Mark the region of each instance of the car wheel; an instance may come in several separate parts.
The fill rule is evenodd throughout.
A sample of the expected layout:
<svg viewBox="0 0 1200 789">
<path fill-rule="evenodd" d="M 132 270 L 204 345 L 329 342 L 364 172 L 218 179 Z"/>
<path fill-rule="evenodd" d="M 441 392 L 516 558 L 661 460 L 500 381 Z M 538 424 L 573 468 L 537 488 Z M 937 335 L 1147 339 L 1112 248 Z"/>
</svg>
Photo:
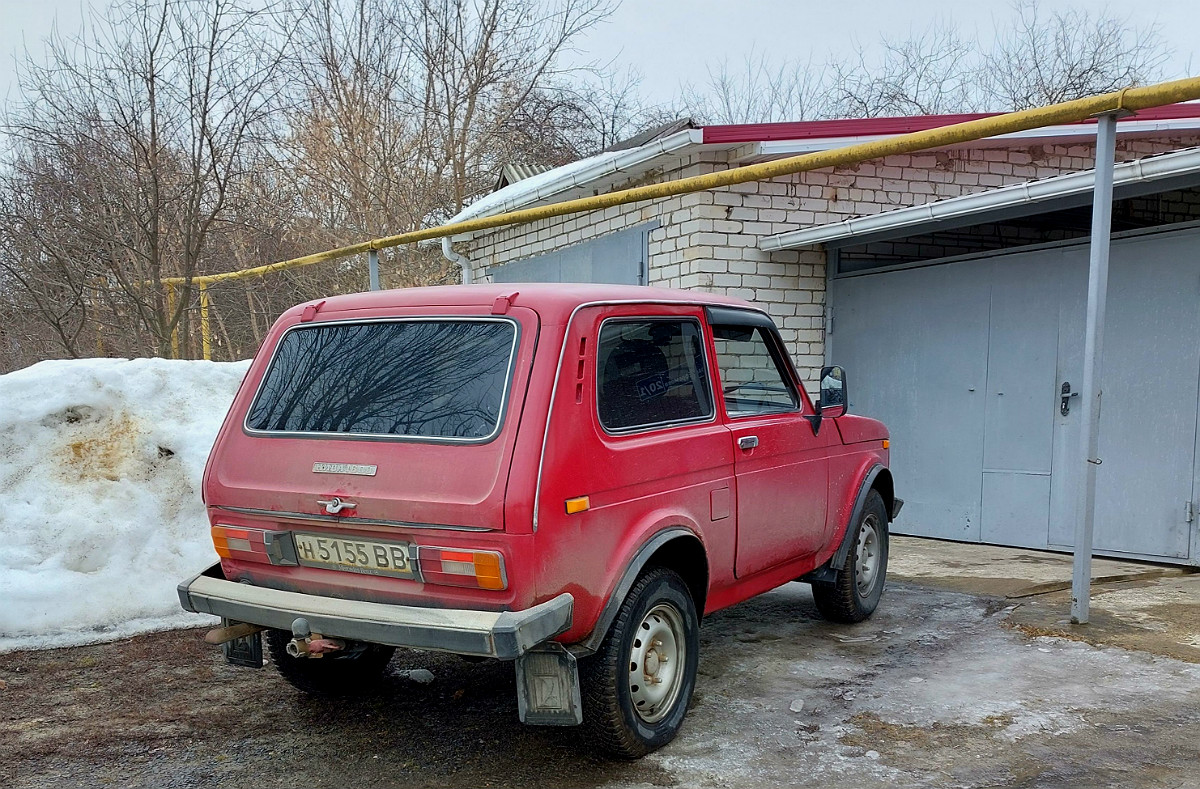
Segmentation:
<svg viewBox="0 0 1200 789">
<path fill-rule="evenodd" d="M 640 757 L 670 742 L 680 730 L 695 686 L 699 649 L 699 619 L 688 587 L 677 573 L 665 568 L 654 568 L 641 576 L 627 595 L 597 654 L 580 663 L 584 718 L 599 745 L 612 756 L 630 759 Z"/>
<path fill-rule="evenodd" d="M 816 606 L 823 617 L 831 621 L 843 623 L 861 622 L 871 616 L 878 604 L 885 586 L 889 547 L 887 512 L 882 498 L 876 490 L 870 490 L 861 515 L 853 527 L 852 544 L 842 567 L 838 568 L 838 579 L 832 583 L 813 583 L 812 590 Z"/>
<path fill-rule="evenodd" d="M 316 695 L 341 696 L 363 695 L 377 688 L 379 679 L 394 653 L 394 647 L 350 642 L 344 651 L 327 654 L 319 658 L 294 657 L 287 653 L 286 647 L 293 637 L 289 631 L 267 629 L 265 636 L 270 658 L 283 678 L 299 690 Z"/>
</svg>

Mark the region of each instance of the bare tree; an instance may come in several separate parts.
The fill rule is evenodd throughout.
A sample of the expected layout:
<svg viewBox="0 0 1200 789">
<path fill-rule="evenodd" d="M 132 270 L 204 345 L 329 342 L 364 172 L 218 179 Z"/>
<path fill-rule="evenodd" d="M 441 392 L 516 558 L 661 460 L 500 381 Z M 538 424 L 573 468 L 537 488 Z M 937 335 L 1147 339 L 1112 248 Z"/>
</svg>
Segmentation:
<svg viewBox="0 0 1200 789">
<path fill-rule="evenodd" d="M 616 72 L 607 67 L 584 70 L 533 93 L 512 122 L 512 147 L 515 154 L 548 166 L 557 166 L 603 150 L 650 128 L 663 125 L 680 117 L 680 113 L 672 108 L 647 102 L 641 91 L 642 76 L 632 69 Z"/>
<path fill-rule="evenodd" d="M 1043 14 L 1034 0 L 1022 0 L 1013 6 L 1014 18 L 1008 27 L 999 31 L 993 48 L 982 57 L 978 79 L 982 95 L 990 106 L 1011 109 L 1022 109 L 1117 90 L 1123 87 L 1151 82 L 1161 78 L 1163 67 L 1170 55 L 1156 27 L 1134 27 L 1130 20 L 1073 8 Z"/>
<path fill-rule="evenodd" d="M 852 63 L 831 62 L 828 83 L 830 115 L 841 117 L 871 117 L 940 114 L 974 109 L 977 105 L 976 92 L 977 71 L 971 59 L 975 46 L 964 38 L 955 26 L 946 22 L 935 22 L 920 33 L 903 40 L 884 38 L 879 42 L 878 54 L 873 56 L 861 47 Z"/>
<path fill-rule="evenodd" d="M 780 122 L 825 117 L 832 112 L 827 86 L 828 80 L 827 69 L 807 61 L 784 60 L 776 63 L 764 53 L 751 50 L 739 69 L 734 69 L 727 60 L 715 68 L 709 68 L 707 81 L 699 86 L 690 84 L 684 86 L 681 101 L 691 114 L 708 122 L 723 124 Z"/>
<path fill-rule="evenodd" d="M 3 263 L 30 296 L 41 318 L 56 327 L 68 354 L 79 353 L 74 340 L 84 318 L 104 323 L 127 351 L 165 353 L 192 296 L 191 286 L 182 287 L 171 305 L 160 280 L 171 275 L 189 279 L 220 266 L 207 253 L 238 198 L 235 185 L 254 167 L 274 109 L 280 60 L 272 48 L 262 46 L 267 12 L 243 6 L 239 0 L 131 0 L 111 8 L 91 32 L 72 40 L 52 39 L 48 64 L 26 60 L 21 85 L 26 101 L 11 112 L 4 125 L 14 144 L 5 181 Z M 59 289 L 54 299 L 35 295 L 48 279 Z"/>
<path fill-rule="evenodd" d="M 280 146 L 283 167 L 292 177 L 298 200 L 310 215 L 345 240 L 404 232 L 448 216 L 491 187 L 500 162 L 522 159 L 555 165 L 578 157 L 573 131 L 579 124 L 565 77 L 577 71 L 562 64 L 562 55 L 573 39 L 609 12 L 601 0 L 485 0 L 476 3 L 463 0 L 321 0 L 300 17 L 290 59 L 303 91 L 292 100 L 288 131 Z M 405 285 L 449 281 L 452 269 L 436 251 L 424 247 L 392 250 L 383 261 L 390 285 Z"/>
<path fill-rule="evenodd" d="M 512 134 L 514 123 L 532 97 L 572 71 L 561 58 L 568 46 L 583 32 L 607 16 L 611 9 L 605 0 L 549 0 L 541 4 L 521 0 L 413 0 L 406 23 L 407 42 L 415 57 L 413 101 L 425 123 L 422 131 L 426 184 L 444 192 L 449 210 L 458 211 L 473 197 L 485 191 L 500 163 L 510 158 L 522 136 Z"/>
<path fill-rule="evenodd" d="M 995 40 L 982 47 L 949 21 L 939 21 L 906 38 L 883 37 L 873 48 L 860 48 L 850 60 L 830 59 L 823 67 L 751 54 L 740 71 L 723 64 L 702 87 L 685 87 L 681 100 L 691 113 L 709 122 L 738 123 L 846 117 L 867 117 L 1018 109 L 1092 95 L 1158 79 L 1170 54 L 1155 27 L 1136 27 L 1126 18 L 1076 9 L 1043 14 L 1034 0 L 1018 0 L 1007 18 L 998 19 Z"/>
</svg>

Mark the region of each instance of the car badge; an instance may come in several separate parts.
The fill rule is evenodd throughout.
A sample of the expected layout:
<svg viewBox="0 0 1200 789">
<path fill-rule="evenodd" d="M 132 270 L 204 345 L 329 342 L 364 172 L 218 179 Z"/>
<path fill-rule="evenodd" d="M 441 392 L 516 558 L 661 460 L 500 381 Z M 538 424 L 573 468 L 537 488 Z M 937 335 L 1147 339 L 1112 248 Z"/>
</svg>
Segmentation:
<svg viewBox="0 0 1200 789">
<path fill-rule="evenodd" d="M 343 463 L 321 462 L 319 461 L 314 463 L 312 470 L 313 473 L 354 475 L 365 476 L 375 476 L 377 472 L 377 465 Z"/>
</svg>

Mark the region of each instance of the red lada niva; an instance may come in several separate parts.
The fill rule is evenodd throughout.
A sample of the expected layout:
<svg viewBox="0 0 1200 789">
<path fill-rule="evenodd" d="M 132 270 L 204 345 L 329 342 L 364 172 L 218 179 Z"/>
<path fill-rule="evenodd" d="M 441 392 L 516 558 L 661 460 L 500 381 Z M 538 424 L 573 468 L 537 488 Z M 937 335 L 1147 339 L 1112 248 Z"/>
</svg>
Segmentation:
<svg viewBox="0 0 1200 789">
<path fill-rule="evenodd" d="M 282 677 L 308 693 L 359 693 L 378 681 L 396 646 L 515 661 L 520 718 L 528 724 L 588 725 L 611 754 L 634 758 L 669 742 L 681 727 L 696 682 L 700 617 L 792 581 L 808 582 L 822 615 L 839 622 L 860 622 L 874 611 L 885 586 L 889 523 L 900 510 L 888 464 L 888 434 L 882 423 L 846 414 L 846 377 L 838 366 L 823 370 L 820 402 L 811 402 L 770 317 L 750 303 L 698 292 L 601 285 L 504 284 L 380 291 L 297 305 L 275 323 L 242 384 L 211 453 L 202 487 L 219 563 L 179 586 L 183 608 L 224 618 L 208 637 L 234 662 L 262 666 L 262 635 Z"/>
</svg>

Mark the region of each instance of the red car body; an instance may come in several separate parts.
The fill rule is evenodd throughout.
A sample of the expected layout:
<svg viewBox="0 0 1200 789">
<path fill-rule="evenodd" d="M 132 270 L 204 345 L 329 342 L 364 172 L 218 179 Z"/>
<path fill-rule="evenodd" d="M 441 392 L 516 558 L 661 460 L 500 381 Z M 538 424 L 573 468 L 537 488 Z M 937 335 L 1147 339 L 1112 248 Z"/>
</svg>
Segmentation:
<svg viewBox="0 0 1200 789">
<path fill-rule="evenodd" d="M 569 622 L 552 640 L 585 654 L 598 646 L 630 581 L 646 563 L 668 564 L 685 579 L 701 613 L 710 613 L 829 567 L 867 490 L 879 492 L 892 516 L 897 508 L 888 467 L 888 434 L 882 423 L 860 416 L 821 417 L 789 360 L 785 367 L 799 407 L 737 418 L 728 412 L 710 319 L 713 309 L 768 326 L 780 350 L 783 346 L 766 316 L 750 303 L 715 295 L 647 288 L 566 284 L 457 286 L 362 293 L 297 306 L 279 317 L 249 370 L 213 448 L 203 481 L 204 497 L 211 523 L 239 535 L 223 553 L 219 573 L 226 581 L 323 598 L 454 611 L 521 612 L 570 594 Z M 482 441 L 365 440 L 351 436 L 269 434 L 247 428 L 247 417 L 282 337 L 296 327 L 431 317 L 515 321 L 515 348 L 497 433 Z M 598 410 L 599 336 L 605 321 L 679 319 L 701 328 L 714 414 L 709 418 L 626 432 L 607 431 Z M 353 540 L 397 542 L 412 546 L 413 575 L 406 578 L 276 562 L 290 532 L 324 536 L 354 554 Z M 472 588 L 431 582 L 423 576 L 421 547 L 500 554 L 504 588 Z M 180 587 L 185 606 L 239 620 L 232 612 L 191 597 Z M 426 640 L 414 646 L 470 651 Z M 375 468 L 373 475 L 336 471 Z"/>
</svg>

